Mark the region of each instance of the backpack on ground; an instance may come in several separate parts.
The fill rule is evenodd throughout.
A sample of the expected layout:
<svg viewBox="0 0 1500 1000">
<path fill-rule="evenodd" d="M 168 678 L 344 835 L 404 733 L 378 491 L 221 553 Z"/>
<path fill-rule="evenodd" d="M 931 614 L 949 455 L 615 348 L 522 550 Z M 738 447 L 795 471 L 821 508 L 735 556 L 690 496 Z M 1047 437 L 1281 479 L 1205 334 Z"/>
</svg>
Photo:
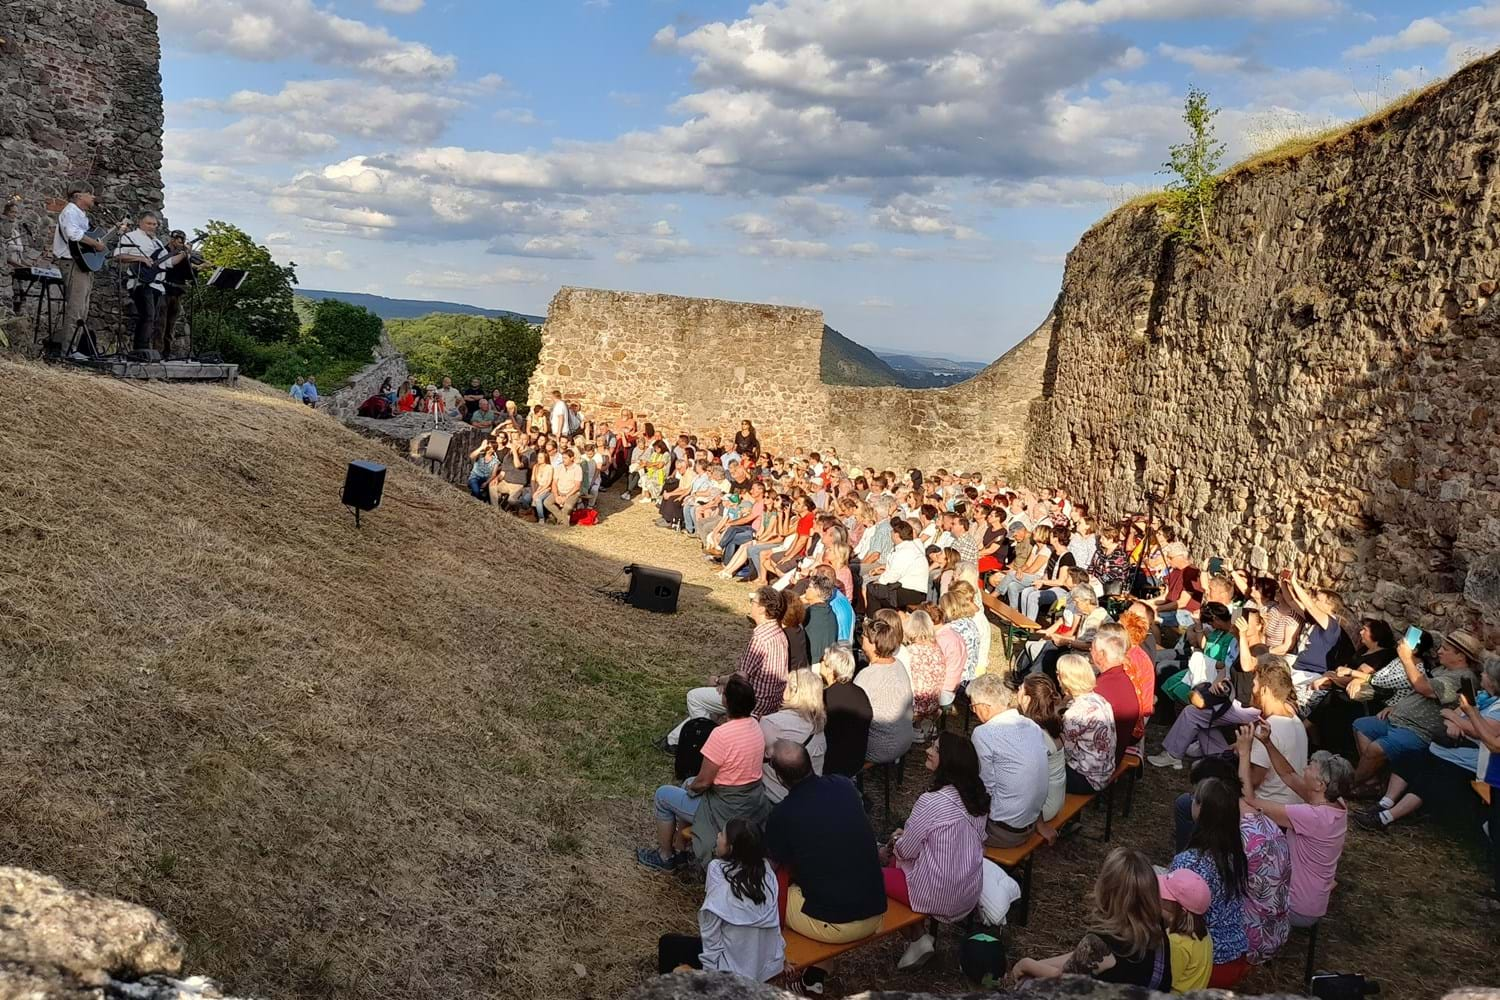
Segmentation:
<svg viewBox="0 0 1500 1000">
<path fill-rule="evenodd" d="M 598 511 L 593 508 L 579 508 L 573 510 L 570 514 L 570 521 L 572 525 L 577 525 L 592 526 L 598 524 Z"/>
<path fill-rule="evenodd" d="M 675 773 L 679 781 L 698 774 L 703 761 L 702 749 L 716 725 L 712 719 L 691 719 L 684 724 L 676 746 Z"/>
</svg>

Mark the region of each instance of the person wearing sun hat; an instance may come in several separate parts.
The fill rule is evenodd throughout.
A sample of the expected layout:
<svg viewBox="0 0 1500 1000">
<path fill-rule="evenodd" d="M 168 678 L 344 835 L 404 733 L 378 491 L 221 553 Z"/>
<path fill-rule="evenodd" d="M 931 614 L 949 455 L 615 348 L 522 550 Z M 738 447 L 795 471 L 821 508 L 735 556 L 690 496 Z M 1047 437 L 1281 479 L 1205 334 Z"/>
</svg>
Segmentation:
<svg viewBox="0 0 1500 1000">
<path fill-rule="evenodd" d="M 1171 968 L 1172 991 L 1178 994 L 1207 987 L 1213 968 L 1213 944 L 1204 919 L 1212 903 L 1211 889 L 1201 876 L 1187 868 L 1157 874 L 1163 919 L 1167 926 Z"/>
<path fill-rule="evenodd" d="M 1485 648 L 1474 634 L 1465 630 L 1457 630 L 1447 634 L 1439 646 L 1437 655 L 1439 667 L 1428 676 L 1404 638 L 1397 646 L 1397 656 L 1407 675 L 1411 690 L 1397 698 L 1384 713 L 1385 717 L 1370 716 L 1354 720 L 1355 737 L 1360 756 L 1354 777 L 1355 787 L 1375 776 L 1388 765 L 1409 761 L 1415 754 L 1425 754 L 1430 743 L 1443 729 L 1442 708 L 1456 706 L 1458 691 L 1467 685 L 1477 687 Z M 1380 811 L 1388 811 L 1393 804 L 1388 794 L 1379 803 Z"/>
</svg>

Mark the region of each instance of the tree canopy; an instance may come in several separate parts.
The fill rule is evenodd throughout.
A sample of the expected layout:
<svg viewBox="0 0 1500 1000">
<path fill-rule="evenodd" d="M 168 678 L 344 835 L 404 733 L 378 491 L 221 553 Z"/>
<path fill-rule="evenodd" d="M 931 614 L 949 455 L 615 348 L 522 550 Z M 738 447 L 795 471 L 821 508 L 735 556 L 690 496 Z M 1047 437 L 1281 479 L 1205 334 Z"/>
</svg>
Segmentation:
<svg viewBox="0 0 1500 1000">
<path fill-rule="evenodd" d="M 495 318 L 455 314 L 435 313 L 417 319 L 388 321 L 386 325 L 394 344 L 405 356 L 413 378 L 424 383 L 437 384 L 445 376 L 453 378 L 456 385 L 464 385 L 476 376 L 487 389 L 499 389 L 506 397 L 521 401 L 526 399 L 528 384 L 538 362 L 541 344 L 541 330 L 516 317 Z"/>
</svg>

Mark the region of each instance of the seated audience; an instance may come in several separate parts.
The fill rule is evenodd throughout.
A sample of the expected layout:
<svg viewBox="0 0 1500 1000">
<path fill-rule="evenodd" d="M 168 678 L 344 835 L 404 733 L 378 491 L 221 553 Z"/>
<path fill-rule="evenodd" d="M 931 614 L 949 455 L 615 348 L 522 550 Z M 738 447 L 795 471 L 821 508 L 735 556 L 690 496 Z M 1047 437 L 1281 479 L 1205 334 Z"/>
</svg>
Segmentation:
<svg viewBox="0 0 1500 1000">
<path fill-rule="evenodd" d="M 766 860 L 763 840 L 758 824 L 736 817 L 718 835 L 713 858 L 707 865 L 705 899 L 698 912 L 699 935 L 663 934 L 658 944 L 658 972 L 664 975 L 682 967 L 727 973 L 766 983 L 783 975 L 785 953 L 779 915 L 779 888 L 776 875 Z"/>
<path fill-rule="evenodd" d="M 467 484 L 469 491 L 474 498 L 487 501 L 491 482 L 495 476 L 500 463 L 493 440 L 486 438 L 479 447 L 470 452 L 469 457 L 473 463 Z"/>
<path fill-rule="evenodd" d="M 839 643 L 827 650 L 821 663 L 821 675 L 824 682 L 824 692 L 826 752 L 823 773 L 844 775 L 853 778 L 860 774 L 866 761 L 873 711 L 869 697 L 862 688 L 853 683 L 855 676 L 855 661 L 853 652 L 846 643 Z"/>
<path fill-rule="evenodd" d="M 707 686 L 690 690 L 686 699 L 688 718 L 711 718 L 724 713 L 723 685 L 732 676 L 739 676 L 751 685 L 756 699 L 751 714 L 757 719 L 781 707 L 787 676 L 788 651 L 786 636 L 780 624 L 785 605 L 785 597 L 766 586 L 751 593 L 749 611 L 754 627 L 746 648 L 739 657 L 733 675 L 711 677 Z M 657 744 L 663 749 L 675 748 L 686 719 Z"/>
<path fill-rule="evenodd" d="M 1095 691 L 1096 679 L 1093 668 L 1085 657 L 1069 653 L 1058 661 L 1057 677 L 1066 705 L 1062 718 L 1062 736 L 1066 765 L 1066 792 L 1074 794 L 1094 794 L 1108 786 L 1116 767 L 1116 749 L 1115 716 L 1108 701 Z"/>
<path fill-rule="evenodd" d="M 1043 731 L 1047 740 L 1048 793 L 1036 826 L 1037 832 L 1049 843 L 1055 841 L 1058 833 L 1050 824 L 1062 808 L 1066 797 L 1066 754 L 1063 742 L 1063 697 L 1055 682 L 1044 674 L 1033 674 L 1025 678 L 1018 693 L 1018 708 L 1022 714 L 1036 723 Z"/>
<path fill-rule="evenodd" d="M 1269 727 L 1242 727 L 1237 737 L 1241 787 L 1251 787 L 1252 747 L 1259 742 L 1280 778 L 1302 801 L 1291 805 L 1260 799 L 1252 793 L 1245 798 L 1248 805 L 1264 813 L 1285 830 L 1291 858 L 1290 897 L 1290 923 L 1296 927 L 1310 927 L 1325 915 L 1336 878 L 1337 868 L 1347 831 L 1348 813 L 1342 798 L 1349 792 L 1352 769 L 1347 761 L 1322 750 L 1315 753 L 1300 775 L 1271 741 Z"/>
<path fill-rule="evenodd" d="M 807 581 L 801 600 L 805 607 L 805 619 L 803 627 L 808 641 L 810 663 L 816 665 L 821 661 L 826 650 L 840 641 L 838 619 L 830 603 L 835 589 L 831 581 L 826 578 L 814 576 Z"/>
<path fill-rule="evenodd" d="M 978 758 L 971 742 L 964 736 L 944 731 L 925 751 L 925 768 L 934 775 L 929 790 L 918 797 L 904 826 L 893 833 L 881 856 L 886 894 L 914 911 L 951 924 L 960 922 L 977 906 L 983 882 L 985 822 L 989 809 L 989 796 L 980 778 Z M 900 965 L 907 969 L 931 956 L 934 942 L 930 933 L 924 933 L 908 950 Z"/>
<path fill-rule="evenodd" d="M 882 563 L 876 567 L 880 572 L 873 582 L 866 584 L 865 592 L 866 608 L 871 612 L 885 608 L 900 610 L 926 601 L 928 586 L 928 565 L 924 550 L 914 539 L 914 530 L 907 520 L 894 520 L 890 526 L 895 543 Z"/>
<path fill-rule="evenodd" d="M 777 740 L 787 740 L 807 748 L 814 772 L 823 774 L 827 747 L 825 732 L 827 716 L 824 700 L 824 684 L 821 678 L 809 668 L 789 672 L 781 710 L 766 715 L 760 720 L 766 751 L 763 779 L 766 795 L 773 804 L 785 797 L 786 789 L 781 785 L 769 763 L 771 748 Z"/>
<path fill-rule="evenodd" d="M 1014 847 L 1024 843 L 1033 832 L 1048 796 L 1047 738 L 1041 727 L 1016 709 L 1016 694 L 998 675 L 986 674 L 975 679 L 968 687 L 968 697 L 979 724 L 970 735 L 980 760 L 981 777 L 992 800 L 986 827 L 986 844 L 995 847 Z"/>
<path fill-rule="evenodd" d="M 1146 712 L 1145 705 L 1154 698 L 1154 691 L 1139 692 L 1126 669 L 1129 640 L 1126 631 L 1117 623 L 1106 623 L 1097 630 L 1090 652 L 1092 661 L 1099 674 L 1093 689 L 1109 703 L 1114 718 L 1116 743 L 1113 765 L 1119 764 L 1126 750 L 1137 742 L 1136 730 Z"/>
<path fill-rule="evenodd" d="M 1459 630 L 1449 634 L 1438 647 L 1438 669 L 1428 677 L 1418 664 L 1414 652 L 1404 639 L 1397 645 L 1397 654 L 1412 690 L 1398 698 L 1380 716 L 1368 716 L 1355 721 L 1355 736 L 1360 755 L 1354 778 L 1355 787 L 1376 776 L 1389 764 L 1408 761 L 1414 756 L 1426 753 L 1428 744 L 1442 731 L 1442 708 L 1456 706 L 1458 691 L 1467 683 L 1473 689 L 1479 685 L 1478 669 L 1483 657 L 1483 646 L 1470 632 Z M 1382 811 L 1390 809 L 1393 803 L 1387 795 L 1378 803 Z"/>
<path fill-rule="evenodd" d="M 1212 952 L 1213 946 L 1205 918 L 1212 904 L 1211 890 L 1201 876 L 1187 869 L 1181 869 L 1157 876 L 1170 951 L 1173 993 L 1184 993 L 1206 988 L 1212 974 L 1213 962 Z"/>
<path fill-rule="evenodd" d="M 1104 860 L 1092 891 L 1092 913 L 1085 933 L 1073 951 L 1042 960 L 1023 958 L 1013 967 L 1012 977 L 1019 980 L 1057 978 L 1065 974 L 1084 975 L 1103 982 L 1123 984 L 1161 992 L 1173 989 L 1173 969 L 1161 899 L 1159 878 L 1148 859 L 1141 852 L 1122 847 L 1113 849 Z"/>
<path fill-rule="evenodd" d="M 1244 905 L 1248 874 L 1248 863 L 1241 838 L 1238 799 L 1232 783 L 1211 777 L 1198 783 L 1193 792 L 1193 812 L 1194 828 L 1186 849 L 1173 858 L 1170 870 L 1186 869 L 1195 872 L 1209 885 L 1212 899 L 1207 918 L 1209 933 L 1213 940 L 1213 970 L 1209 983 L 1211 988 L 1232 989 L 1248 971 Z"/>
<path fill-rule="evenodd" d="M 866 621 L 862 638 L 862 650 L 870 662 L 855 676 L 854 682 L 868 697 L 872 712 L 866 755 L 868 761 L 877 764 L 891 763 L 903 757 L 913 742 L 913 700 L 911 680 L 906 670 L 894 657 L 902 641 L 900 622 L 877 617 Z"/>
<path fill-rule="evenodd" d="M 817 941 L 842 944 L 870 937 L 880 929 L 887 904 L 878 846 L 860 795 L 852 781 L 841 775 L 814 775 L 806 748 L 781 740 L 772 748 L 772 765 L 789 794 L 772 809 L 766 828 L 767 855 L 791 879 L 786 895 L 785 924 L 790 930 Z M 816 969 L 803 980 L 818 993 L 823 970 Z"/>
<path fill-rule="evenodd" d="M 703 762 L 698 774 L 677 785 L 662 785 L 655 794 L 655 813 L 658 825 L 658 847 L 638 849 L 637 859 L 644 866 L 668 871 L 692 859 L 681 831 L 684 826 L 692 826 L 691 850 L 700 862 L 706 863 L 717 845 L 717 835 L 736 816 L 759 822 L 764 819 L 769 806 L 761 782 L 764 741 L 760 728 L 751 715 L 756 703 L 754 689 L 738 675 L 730 677 L 724 686 L 723 703 L 724 722 L 715 728 L 702 749 Z"/>
<path fill-rule="evenodd" d="M 936 630 L 931 616 L 926 609 L 931 605 L 925 605 L 902 614 L 903 645 L 904 661 L 909 674 L 913 696 L 913 716 L 917 722 L 930 724 L 936 719 L 947 673 L 943 653 L 937 643 Z M 940 616 L 942 612 L 931 609 Z"/>
</svg>

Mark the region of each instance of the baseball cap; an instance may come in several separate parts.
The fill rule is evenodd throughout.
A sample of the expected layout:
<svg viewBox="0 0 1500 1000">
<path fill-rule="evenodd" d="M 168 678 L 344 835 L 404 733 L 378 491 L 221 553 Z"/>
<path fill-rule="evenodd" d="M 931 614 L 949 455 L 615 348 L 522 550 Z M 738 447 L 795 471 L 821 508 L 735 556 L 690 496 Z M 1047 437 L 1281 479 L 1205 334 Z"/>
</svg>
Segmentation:
<svg viewBox="0 0 1500 1000">
<path fill-rule="evenodd" d="M 1199 875 L 1189 870 L 1181 869 L 1157 875 L 1160 895 L 1162 899 L 1176 902 L 1189 912 L 1199 915 L 1207 914 L 1212 902 L 1211 892 L 1205 880 Z"/>
</svg>

